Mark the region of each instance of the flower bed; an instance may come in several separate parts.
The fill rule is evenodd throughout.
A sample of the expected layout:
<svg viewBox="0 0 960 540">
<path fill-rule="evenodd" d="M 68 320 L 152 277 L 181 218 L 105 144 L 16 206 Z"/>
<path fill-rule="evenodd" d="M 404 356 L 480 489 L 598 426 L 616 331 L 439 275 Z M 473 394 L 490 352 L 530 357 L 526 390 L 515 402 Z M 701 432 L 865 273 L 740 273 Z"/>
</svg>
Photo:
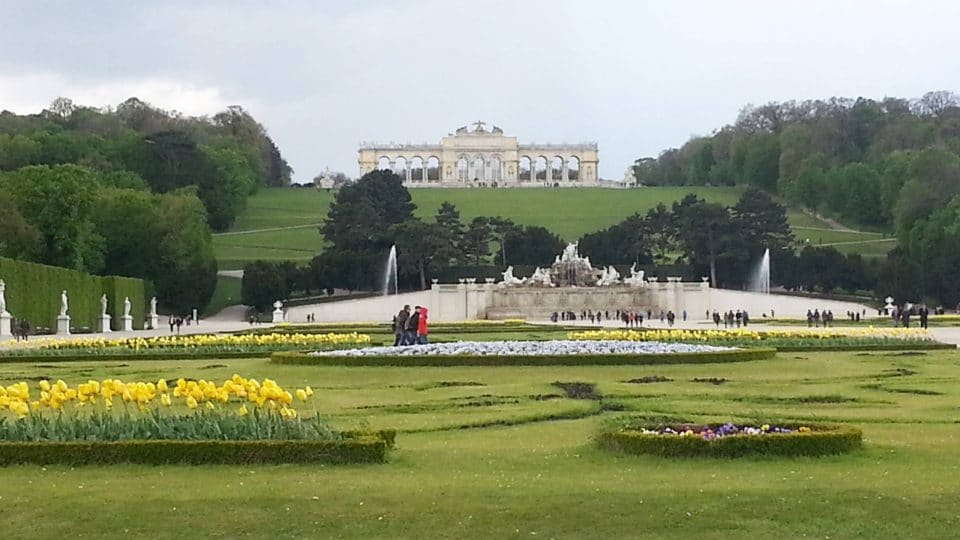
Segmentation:
<svg viewBox="0 0 960 540">
<path fill-rule="evenodd" d="M 161 355 L 226 353 L 231 354 L 248 354 L 288 350 L 337 349 L 367 345 L 371 341 L 369 335 L 353 333 L 301 334 L 297 333 L 273 333 L 236 335 L 228 334 L 204 334 L 180 336 L 165 336 L 107 339 L 101 337 L 72 339 L 46 338 L 10 343 L 0 351 L 1 357 L 53 357 L 100 356 Z"/>
<path fill-rule="evenodd" d="M 567 336 L 573 340 L 596 341 L 614 340 L 631 341 L 664 341 L 682 343 L 703 343 L 734 346 L 754 346 L 773 347 L 793 350 L 854 348 L 876 346 L 899 348 L 919 347 L 924 348 L 951 347 L 937 342 L 927 330 L 916 328 L 868 328 L 798 329 L 770 330 L 731 329 L 727 330 L 703 329 L 595 330 L 571 332 Z"/>
<path fill-rule="evenodd" d="M 737 362 L 774 358 L 776 349 L 739 349 L 686 344 L 583 342 L 507 342 L 467 342 L 435 344 L 426 346 L 364 348 L 334 353 L 310 353 L 283 352 L 271 354 L 271 362 L 283 364 L 308 365 L 376 366 L 494 366 L 549 365 L 630 365 Z"/>
<path fill-rule="evenodd" d="M 815 456 L 845 453 L 860 447 L 862 443 L 862 431 L 848 426 L 817 424 L 786 423 L 750 424 L 648 424 L 627 422 L 623 425 L 604 428 L 597 436 L 597 443 L 605 449 L 628 454 L 647 454 L 665 457 L 739 457 L 751 455 L 790 456 Z"/>
<path fill-rule="evenodd" d="M 328 462 L 361 462 L 381 459 L 394 440 L 391 432 L 336 432 L 317 414 L 304 418 L 294 405 L 295 401 L 306 403 L 314 393 L 310 387 L 287 391 L 268 378 L 261 382 L 235 375 L 222 383 L 181 379 L 169 386 L 165 380 L 155 382 L 125 382 L 114 379 L 90 380 L 72 387 L 63 381 L 40 381 L 34 389 L 24 381 L 0 388 L 0 464 L 25 462 L 110 463 L 121 461 L 144 463 L 229 463 L 305 461 Z M 197 452 L 201 455 L 181 455 L 177 452 Z M 74 455 L 81 450 L 91 455 Z"/>
</svg>

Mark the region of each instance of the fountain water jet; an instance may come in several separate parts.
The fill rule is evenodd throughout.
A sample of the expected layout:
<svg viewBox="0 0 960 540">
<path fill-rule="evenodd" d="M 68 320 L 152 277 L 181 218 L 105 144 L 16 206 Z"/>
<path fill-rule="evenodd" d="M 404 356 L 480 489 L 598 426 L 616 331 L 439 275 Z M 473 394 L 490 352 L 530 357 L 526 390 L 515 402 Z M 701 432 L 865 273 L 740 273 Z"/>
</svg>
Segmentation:
<svg viewBox="0 0 960 540">
<path fill-rule="evenodd" d="M 748 290 L 765 294 L 769 294 L 770 290 L 770 254 L 769 249 L 765 249 L 764 253 L 759 262 L 751 274 L 748 284 Z"/>
<path fill-rule="evenodd" d="M 384 271 L 383 286 L 383 295 L 387 295 L 391 294 L 390 289 L 392 283 L 393 289 L 393 294 L 398 294 L 398 281 L 397 254 L 396 247 L 394 244 L 390 249 Z"/>
</svg>

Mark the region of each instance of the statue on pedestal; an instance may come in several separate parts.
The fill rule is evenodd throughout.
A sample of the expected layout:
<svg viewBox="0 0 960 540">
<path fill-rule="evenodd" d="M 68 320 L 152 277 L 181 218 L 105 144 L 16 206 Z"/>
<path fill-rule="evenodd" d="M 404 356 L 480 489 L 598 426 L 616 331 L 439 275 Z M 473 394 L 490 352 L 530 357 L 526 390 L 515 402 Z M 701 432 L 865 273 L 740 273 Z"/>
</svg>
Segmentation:
<svg viewBox="0 0 960 540">
<path fill-rule="evenodd" d="M 157 299 L 154 295 L 151 300 L 150 305 L 150 311 L 149 315 L 152 317 L 156 317 L 157 315 Z"/>
<path fill-rule="evenodd" d="M 5 288 L 5 282 L 0 278 L 0 314 L 6 314 Z"/>
<path fill-rule="evenodd" d="M 62 317 L 66 317 L 69 309 L 67 291 L 63 290 L 61 294 L 61 304 L 59 316 Z"/>
<path fill-rule="evenodd" d="M 100 301 L 101 307 L 101 317 L 104 317 L 107 313 L 108 302 L 108 298 L 106 294 L 102 294 Z"/>
<path fill-rule="evenodd" d="M 129 299 L 129 297 L 125 297 L 124 304 L 124 317 L 129 317 L 130 315 L 131 307 L 131 303 Z"/>
</svg>

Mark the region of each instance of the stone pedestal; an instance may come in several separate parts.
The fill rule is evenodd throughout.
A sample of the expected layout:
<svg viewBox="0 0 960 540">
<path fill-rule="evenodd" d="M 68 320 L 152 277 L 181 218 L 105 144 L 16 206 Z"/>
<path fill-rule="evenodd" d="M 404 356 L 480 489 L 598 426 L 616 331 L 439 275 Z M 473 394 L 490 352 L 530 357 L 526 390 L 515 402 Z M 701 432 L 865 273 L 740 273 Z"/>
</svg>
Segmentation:
<svg viewBox="0 0 960 540">
<path fill-rule="evenodd" d="M 122 331 L 129 332 L 133 331 L 133 317 L 129 315 L 123 315 L 122 318 Z"/>
<path fill-rule="evenodd" d="M 57 335 L 70 335 L 70 317 L 67 315 L 62 315 L 57 317 Z"/>
<path fill-rule="evenodd" d="M 11 322 L 12 318 L 9 312 L 5 312 L 0 313 L 0 337 L 11 336 L 12 334 L 12 329 Z"/>
<path fill-rule="evenodd" d="M 111 325 L 111 316 L 106 314 L 100 316 L 100 332 L 104 333 L 108 333 L 112 332 Z"/>
<path fill-rule="evenodd" d="M 149 314 L 149 318 L 148 325 L 149 323 L 149 328 L 153 330 L 157 329 L 159 326 L 159 316 L 156 314 L 151 314 L 150 316 Z"/>
<path fill-rule="evenodd" d="M 283 309 L 275 309 L 272 314 L 272 322 L 275 323 L 280 323 L 284 322 L 284 314 L 282 310 Z"/>
</svg>

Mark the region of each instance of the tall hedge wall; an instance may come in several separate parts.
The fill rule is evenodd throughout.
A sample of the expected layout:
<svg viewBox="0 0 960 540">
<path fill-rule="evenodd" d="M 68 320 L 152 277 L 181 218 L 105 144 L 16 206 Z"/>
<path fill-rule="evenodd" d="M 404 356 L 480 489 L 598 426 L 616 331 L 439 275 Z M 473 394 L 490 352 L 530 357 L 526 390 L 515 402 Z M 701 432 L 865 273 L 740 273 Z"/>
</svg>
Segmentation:
<svg viewBox="0 0 960 540">
<path fill-rule="evenodd" d="M 108 312 L 113 318 L 112 329 L 121 329 L 124 297 L 130 297 L 134 328 L 143 329 L 146 302 L 144 282 L 140 279 L 110 276 L 102 277 L 68 269 L 14 260 L 0 257 L 0 279 L 5 281 L 7 310 L 16 318 L 26 318 L 35 332 L 44 329 L 56 330 L 56 319 L 59 314 L 62 290 L 66 290 L 68 295 L 71 326 L 76 331 L 98 331 L 99 315 L 101 310 L 100 299 L 104 293 L 109 297 Z"/>
</svg>

